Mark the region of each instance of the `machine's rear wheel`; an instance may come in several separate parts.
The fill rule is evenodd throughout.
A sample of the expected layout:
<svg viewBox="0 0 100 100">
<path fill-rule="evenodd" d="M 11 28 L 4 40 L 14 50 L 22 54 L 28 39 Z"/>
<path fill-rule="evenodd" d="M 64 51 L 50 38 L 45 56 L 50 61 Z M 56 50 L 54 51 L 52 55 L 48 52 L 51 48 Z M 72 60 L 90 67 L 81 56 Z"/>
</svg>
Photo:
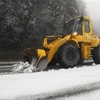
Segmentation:
<svg viewBox="0 0 100 100">
<path fill-rule="evenodd" d="M 95 64 L 100 64 L 100 45 L 98 46 L 97 47 L 93 49 L 92 54 L 93 62 L 94 60 Z"/>
<path fill-rule="evenodd" d="M 80 57 L 79 55 L 79 51 L 77 47 L 74 45 L 70 43 L 66 44 L 60 47 L 59 51 L 58 52 L 58 61 L 60 62 L 58 62 L 62 67 L 69 68 L 70 67 L 71 68 L 75 66 L 78 62 Z"/>
</svg>

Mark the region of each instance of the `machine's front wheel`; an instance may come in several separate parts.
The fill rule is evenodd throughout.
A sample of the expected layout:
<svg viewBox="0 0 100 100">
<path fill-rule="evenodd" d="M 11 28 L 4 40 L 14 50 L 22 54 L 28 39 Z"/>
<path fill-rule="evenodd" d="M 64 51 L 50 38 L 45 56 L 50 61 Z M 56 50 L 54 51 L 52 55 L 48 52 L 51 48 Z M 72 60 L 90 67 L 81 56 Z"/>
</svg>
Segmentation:
<svg viewBox="0 0 100 100">
<path fill-rule="evenodd" d="M 83 64 L 84 60 L 82 56 L 82 52 L 80 48 L 79 51 L 80 56 L 79 60 L 77 64 L 79 65 Z"/>
<path fill-rule="evenodd" d="M 55 66 L 57 63 L 57 58 L 53 58 L 49 64 L 47 65 L 50 66 Z"/>
<path fill-rule="evenodd" d="M 83 64 L 84 60 L 83 58 L 80 58 L 78 62 L 78 66 L 79 65 Z"/>
<path fill-rule="evenodd" d="M 31 63 L 30 59 L 26 56 L 24 56 L 22 60 L 24 62 L 28 62 L 30 64 Z"/>
<path fill-rule="evenodd" d="M 61 47 L 60 48 L 58 52 L 58 56 L 59 62 L 58 62 L 62 67 L 69 68 L 70 67 L 71 68 L 75 66 L 78 62 L 80 57 L 78 48 L 74 45 L 70 43 L 66 44 Z"/>
<path fill-rule="evenodd" d="M 95 63 L 96 64 L 100 64 L 100 45 L 96 47 L 95 47 L 92 52 L 92 56 L 93 60 Z"/>
</svg>

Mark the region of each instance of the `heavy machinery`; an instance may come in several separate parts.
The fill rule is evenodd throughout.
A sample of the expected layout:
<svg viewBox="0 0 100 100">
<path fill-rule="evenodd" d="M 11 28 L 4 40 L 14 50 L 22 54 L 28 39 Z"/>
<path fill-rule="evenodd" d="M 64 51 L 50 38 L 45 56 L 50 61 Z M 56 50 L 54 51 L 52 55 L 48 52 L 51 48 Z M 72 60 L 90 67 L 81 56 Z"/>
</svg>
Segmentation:
<svg viewBox="0 0 100 100">
<path fill-rule="evenodd" d="M 36 50 L 33 48 L 28 48 L 24 50 L 24 61 L 27 61 L 34 66 L 36 66 L 37 70 L 43 70 L 48 66 L 56 65 L 56 63 L 60 64 L 62 67 L 67 68 L 72 68 L 77 65 L 82 63 L 84 60 L 88 59 L 93 58 L 93 60 L 96 64 L 100 64 L 100 40 L 98 35 L 93 34 L 92 26 L 92 22 L 90 18 L 86 16 L 78 16 L 68 21 L 65 25 L 65 35 L 58 35 L 48 36 L 44 37 L 43 45 L 43 49 L 40 49 Z"/>
</svg>

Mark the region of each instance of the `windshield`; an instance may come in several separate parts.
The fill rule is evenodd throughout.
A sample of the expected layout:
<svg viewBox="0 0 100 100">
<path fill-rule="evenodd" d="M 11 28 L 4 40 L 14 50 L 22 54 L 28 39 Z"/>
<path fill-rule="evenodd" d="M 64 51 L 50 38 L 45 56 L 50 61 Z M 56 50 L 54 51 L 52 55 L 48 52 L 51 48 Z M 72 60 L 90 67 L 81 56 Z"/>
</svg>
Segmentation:
<svg viewBox="0 0 100 100">
<path fill-rule="evenodd" d="M 74 19 L 73 19 L 67 22 L 65 26 L 66 26 L 65 29 L 65 33 L 70 34 L 72 34 L 74 32 L 79 32 L 77 33 L 81 35 L 82 33 L 82 21 L 81 23 L 80 18 L 76 18 Z"/>
</svg>

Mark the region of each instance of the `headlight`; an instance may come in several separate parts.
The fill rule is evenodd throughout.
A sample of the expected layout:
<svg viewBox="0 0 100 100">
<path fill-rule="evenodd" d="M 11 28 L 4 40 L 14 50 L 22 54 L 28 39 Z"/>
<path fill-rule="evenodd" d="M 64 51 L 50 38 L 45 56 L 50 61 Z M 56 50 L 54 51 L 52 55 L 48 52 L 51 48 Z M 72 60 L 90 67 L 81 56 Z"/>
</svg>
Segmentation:
<svg viewBox="0 0 100 100">
<path fill-rule="evenodd" d="M 76 32 L 72 33 L 71 37 L 73 38 L 74 37 L 78 36 L 78 34 L 79 33 Z"/>
</svg>

